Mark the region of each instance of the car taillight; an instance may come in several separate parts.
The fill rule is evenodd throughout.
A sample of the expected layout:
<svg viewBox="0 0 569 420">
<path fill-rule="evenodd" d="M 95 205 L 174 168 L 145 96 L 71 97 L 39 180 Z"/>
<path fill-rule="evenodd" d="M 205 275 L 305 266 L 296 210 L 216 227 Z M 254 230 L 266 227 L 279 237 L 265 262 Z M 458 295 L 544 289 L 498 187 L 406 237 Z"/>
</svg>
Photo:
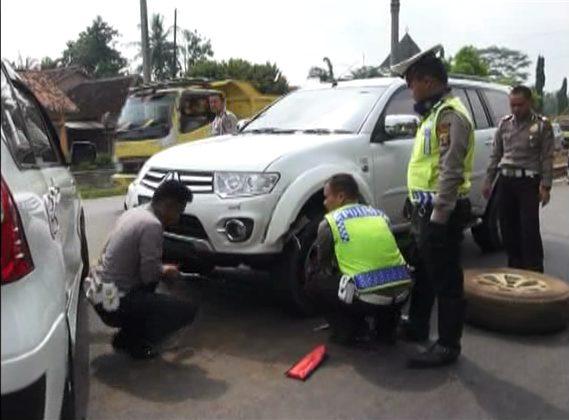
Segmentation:
<svg viewBox="0 0 569 420">
<path fill-rule="evenodd" d="M 1 265 L 2 275 L 1 280 L 3 285 L 17 280 L 34 270 L 34 266 L 24 232 L 19 214 L 12 196 L 3 178 L 1 181 Z"/>
</svg>

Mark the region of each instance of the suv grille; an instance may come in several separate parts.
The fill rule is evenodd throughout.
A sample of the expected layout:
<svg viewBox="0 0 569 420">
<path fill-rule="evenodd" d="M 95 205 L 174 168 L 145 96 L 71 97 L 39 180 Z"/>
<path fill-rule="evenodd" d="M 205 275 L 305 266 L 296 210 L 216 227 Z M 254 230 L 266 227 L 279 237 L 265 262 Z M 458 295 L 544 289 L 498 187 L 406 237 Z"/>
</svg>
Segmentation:
<svg viewBox="0 0 569 420">
<path fill-rule="evenodd" d="M 195 172 L 172 170 L 168 170 L 155 168 L 151 168 L 144 176 L 141 183 L 150 189 L 154 191 L 164 179 L 178 179 L 190 189 L 193 194 L 204 194 L 213 193 L 213 173 L 209 172 Z"/>
</svg>

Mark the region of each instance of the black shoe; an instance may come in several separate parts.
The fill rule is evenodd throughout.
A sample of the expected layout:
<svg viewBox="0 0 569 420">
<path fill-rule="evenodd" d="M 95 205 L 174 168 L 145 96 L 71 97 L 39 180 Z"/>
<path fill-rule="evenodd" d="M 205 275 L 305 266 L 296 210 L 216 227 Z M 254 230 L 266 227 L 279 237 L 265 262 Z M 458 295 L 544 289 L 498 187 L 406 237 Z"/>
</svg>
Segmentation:
<svg viewBox="0 0 569 420">
<path fill-rule="evenodd" d="M 132 346 L 128 350 L 128 354 L 134 359 L 146 360 L 155 358 L 159 356 L 160 354 L 154 347 L 148 344 L 144 343 L 139 343 Z"/>
<path fill-rule="evenodd" d="M 115 333 L 112 339 L 111 344 L 114 350 L 118 352 L 128 352 L 128 351 L 130 347 L 131 341 L 122 331 L 118 331 L 120 332 Z"/>
<path fill-rule="evenodd" d="M 413 326 L 413 324 L 407 319 L 402 319 L 400 323 L 399 327 L 397 331 L 397 338 L 403 341 L 415 343 L 426 342 L 429 338 L 429 334 L 428 330 L 419 331 L 419 329 Z"/>
<path fill-rule="evenodd" d="M 111 343 L 114 350 L 118 352 L 123 352 L 135 359 L 151 359 L 156 357 L 160 354 L 154 347 L 147 343 L 138 340 L 134 340 L 120 331 L 114 335 Z"/>
<path fill-rule="evenodd" d="M 436 343 L 425 351 L 409 359 L 407 363 L 407 368 L 418 369 L 436 368 L 455 363 L 460 355 L 460 350 L 455 348 L 447 347 Z"/>
</svg>

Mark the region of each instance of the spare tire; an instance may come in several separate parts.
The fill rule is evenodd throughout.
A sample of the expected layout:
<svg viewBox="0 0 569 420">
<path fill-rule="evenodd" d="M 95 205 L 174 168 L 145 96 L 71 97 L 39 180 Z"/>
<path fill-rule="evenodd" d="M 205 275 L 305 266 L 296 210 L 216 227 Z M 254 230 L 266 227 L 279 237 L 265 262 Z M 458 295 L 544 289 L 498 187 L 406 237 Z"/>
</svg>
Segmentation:
<svg viewBox="0 0 569 420">
<path fill-rule="evenodd" d="M 467 321 L 474 325 L 501 332 L 522 333 L 545 333 L 558 331 L 565 328 L 569 319 L 569 286 L 561 280 L 545 275 L 528 271 L 504 268 L 481 270 L 465 270 L 465 296 L 468 302 L 467 311 Z"/>
</svg>

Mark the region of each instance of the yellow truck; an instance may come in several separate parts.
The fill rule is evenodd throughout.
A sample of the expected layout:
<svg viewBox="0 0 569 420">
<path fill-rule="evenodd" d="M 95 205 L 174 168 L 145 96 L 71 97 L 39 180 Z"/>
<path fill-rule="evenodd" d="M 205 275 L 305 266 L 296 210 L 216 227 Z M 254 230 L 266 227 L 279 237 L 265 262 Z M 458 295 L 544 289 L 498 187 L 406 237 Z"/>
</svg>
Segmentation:
<svg viewBox="0 0 569 420">
<path fill-rule="evenodd" d="M 222 92 L 226 98 L 228 110 L 232 111 L 239 119 L 249 118 L 271 104 L 278 96 L 261 94 L 248 82 L 234 80 L 212 81 L 201 79 L 181 79 L 170 81 L 147 84 L 131 89 L 123 107 L 118 121 L 114 146 L 114 154 L 117 170 L 113 178 L 118 185 L 127 185 L 134 179 L 146 160 L 157 152 L 177 144 L 202 139 L 210 136 L 210 125 L 214 118 L 214 114 L 210 111 L 208 98 L 213 93 Z"/>
</svg>

